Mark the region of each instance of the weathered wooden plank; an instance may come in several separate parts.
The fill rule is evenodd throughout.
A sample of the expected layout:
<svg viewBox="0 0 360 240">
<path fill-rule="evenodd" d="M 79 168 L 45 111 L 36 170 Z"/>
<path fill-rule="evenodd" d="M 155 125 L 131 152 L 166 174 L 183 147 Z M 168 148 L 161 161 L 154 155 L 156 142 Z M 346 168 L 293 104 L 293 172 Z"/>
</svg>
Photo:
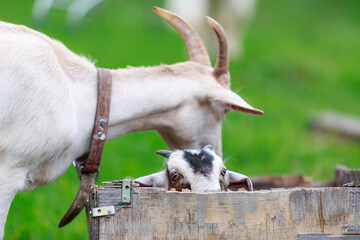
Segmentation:
<svg viewBox="0 0 360 240">
<path fill-rule="evenodd" d="M 94 186 L 93 189 L 93 191 L 91 192 L 88 204 L 86 204 L 85 209 L 87 218 L 88 226 L 89 238 L 90 240 L 94 240 L 99 239 L 99 235 L 98 237 L 99 231 L 99 219 L 97 218 L 92 218 L 91 215 L 91 209 L 99 206 L 98 203 L 98 187 L 100 186 Z"/>
<path fill-rule="evenodd" d="M 337 165 L 335 170 L 336 178 L 335 183 L 336 181 L 336 186 L 342 186 L 345 184 L 353 186 L 360 186 L 360 169 L 350 169 L 345 166 L 339 165 Z"/>
<path fill-rule="evenodd" d="M 299 236 L 299 240 L 359 240 L 360 238 L 360 236 L 358 235 L 330 235 L 323 233 L 317 233 L 313 234 L 300 234 Z"/>
<path fill-rule="evenodd" d="M 323 236 L 341 235 L 345 232 L 344 225 L 360 226 L 360 188 L 310 188 L 280 189 L 268 191 L 207 193 L 175 192 L 169 192 L 161 189 L 132 187 L 131 206 L 121 207 L 121 188 L 108 186 L 98 187 L 98 206 L 114 205 L 118 211 L 115 216 L 98 218 L 99 224 L 99 239 L 297 239 L 301 234 L 316 233 L 322 233 L 331 234 Z"/>
</svg>

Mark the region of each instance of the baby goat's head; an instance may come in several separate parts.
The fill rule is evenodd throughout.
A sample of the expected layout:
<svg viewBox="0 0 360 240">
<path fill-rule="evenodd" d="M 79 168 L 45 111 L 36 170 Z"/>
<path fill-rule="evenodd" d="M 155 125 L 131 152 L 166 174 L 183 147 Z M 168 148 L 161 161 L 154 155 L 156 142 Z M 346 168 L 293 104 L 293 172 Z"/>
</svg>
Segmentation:
<svg viewBox="0 0 360 240">
<path fill-rule="evenodd" d="M 215 192 L 224 191 L 228 189 L 234 190 L 245 186 L 249 191 L 253 191 L 253 186 L 249 177 L 232 171 L 228 171 L 224 165 L 222 160 L 212 149 L 210 145 L 208 145 L 203 148 L 195 149 L 190 149 L 170 151 L 164 150 L 157 151 L 156 153 L 162 155 L 168 159 L 166 163 L 167 168 L 163 171 L 135 179 L 135 182 L 140 184 L 140 186 L 155 187 L 161 187 L 169 190 L 173 188 L 179 191 L 186 189 L 197 192 Z"/>
</svg>

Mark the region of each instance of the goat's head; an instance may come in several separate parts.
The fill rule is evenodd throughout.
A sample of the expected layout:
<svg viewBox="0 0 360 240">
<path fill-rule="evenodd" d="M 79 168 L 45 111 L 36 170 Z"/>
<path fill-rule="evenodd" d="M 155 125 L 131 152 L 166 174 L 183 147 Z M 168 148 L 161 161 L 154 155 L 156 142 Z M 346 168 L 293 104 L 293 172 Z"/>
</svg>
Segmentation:
<svg viewBox="0 0 360 240">
<path fill-rule="evenodd" d="M 135 179 L 134 181 L 142 186 L 155 187 L 161 187 L 169 190 L 173 188 L 179 191 L 186 189 L 197 192 L 217 192 L 229 189 L 234 190 L 245 186 L 248 190 L 253 191 L 253 186 L 249 177 L 232 171 L 228 171 L 224 165 L 222 159 L 213 151 L 211 146 L 208 145 L 203 148 L 170 151 L 162 150 L 155 152 L 167 158 L 167 168 L 163 171 Z"/>
<path fill-rule="evenodd" d="M 221 131 L 222 128 L 221 123 L 223 118 L 228 111 L 232 110 L 261 115 L 262 111 L 254 108 L 248 104 L 239 96 L 230 90 L 230 75 L 228 70 L 229 64 L 228 48 L 226 35 L 224 30 L 221 25 L 211 18 L 207 16 L 207 21 L 214 31 L 218 40 L 218 54 L 215 67 L 211 67 L 209 56 L 200 38 L 194 29 L 187 23 L 179 17 L 172 13 L 157 7 L 153 7 L 154 11 L 176 28 L 182 37 L 187 47 L 190 60 L 202 66 L 202 70 L 207 73 L 205 77 L 207 81 L 206 86 L 204 86 L 204 93 L 198 97 L 198 101 L 193 101 L 180 109 L 173 115 L 171 121 L 179 128 L 171 129 L 158 129 L 159 133 L 171 149 L 180 148 L 193 148 L 211 144 L 218 155 L 222 156 Z M 180 120 L 179 124 L 175 123 Z"/>
</svg>

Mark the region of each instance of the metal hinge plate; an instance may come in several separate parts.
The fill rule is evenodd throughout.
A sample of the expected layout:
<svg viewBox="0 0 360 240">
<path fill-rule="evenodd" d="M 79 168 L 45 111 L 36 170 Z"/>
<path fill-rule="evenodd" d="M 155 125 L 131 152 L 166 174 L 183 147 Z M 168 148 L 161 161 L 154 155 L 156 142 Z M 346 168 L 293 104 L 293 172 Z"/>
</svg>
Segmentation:
<svg viewBox="0 0 360 240">
<path fill-rule="evenodd" d="M 115 214 L 115 207 L 113 206 L 103 206 L 105 207 L 101 207 L 93 208 L 91 210 L 91 216 L 93 217 L 97 217 L 113 215 Z"/>
<path fill-rule="evenodd" d="M 125 179 L 126 180 L 122 180 L 122 203 L 131 203 L 131 180 Z"/>
</svg>

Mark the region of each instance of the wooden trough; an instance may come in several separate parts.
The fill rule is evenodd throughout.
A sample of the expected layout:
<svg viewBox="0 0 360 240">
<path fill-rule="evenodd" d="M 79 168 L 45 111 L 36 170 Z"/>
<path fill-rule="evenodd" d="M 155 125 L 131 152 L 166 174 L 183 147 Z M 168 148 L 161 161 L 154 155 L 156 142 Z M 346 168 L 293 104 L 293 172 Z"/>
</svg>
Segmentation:
<svg viewBox="0 0 360 240">
<path fill-rule="evenodd" d="M 138 187 L 127 180 L 108 182 L 101 186 L 94 186 L 89 202 L 86 208 L 90 239 L 280 239 L 360 239 L 360 188 L 357 183 L 359 171 L 352 171 L 345 168 L 337 168 L 338 177 L 346 176 L 353 181 L 351 187 L 301 187 L 297 188 L 264 190 L 252 192 L 240 191 L 236 192 L 204 193 L 180 192 L 166 191 L 162 189 Z M 255 186 L 261 182 L 254 179 Z M 279 179 L 274 182 L 279 184 Z M 337 178 L 335 182 L 340 182 Z"/>
</svg>

